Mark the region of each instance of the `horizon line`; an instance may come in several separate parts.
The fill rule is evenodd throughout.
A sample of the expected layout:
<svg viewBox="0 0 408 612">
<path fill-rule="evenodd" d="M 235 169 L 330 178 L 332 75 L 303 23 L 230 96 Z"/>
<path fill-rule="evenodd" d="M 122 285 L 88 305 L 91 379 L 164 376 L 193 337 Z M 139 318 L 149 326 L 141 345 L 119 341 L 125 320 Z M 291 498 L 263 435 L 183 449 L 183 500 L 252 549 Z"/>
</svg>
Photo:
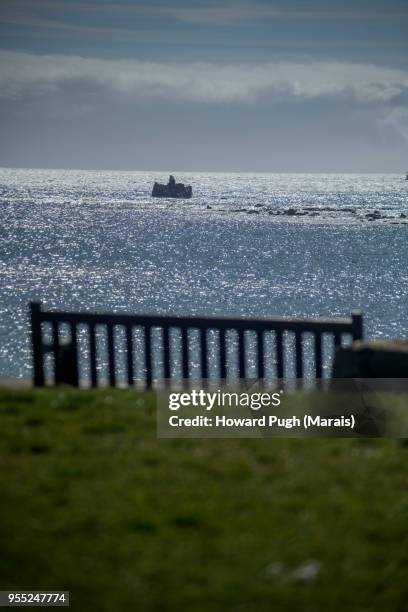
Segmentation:
<svg viewBox="0 0 408 612">
<path fill-rule="evenodd" d="M 0 170 L 24 170 L 53 171 L 84 172 L 99 172 L 136 173 L 151 173 L 174 174 L 327 174 L 340 175 L 338 174 L 360 175 L 365 174 L 369 175 L 382 174 L 396 175 L 401 174 L 406 174 L 407 170 L 383 171 L 338 171 L 284 170 L 267 171 L 253 170 L 205 170 L 159 169 L 136 169 L 114 168 L 103 167 L 99 168 L 90 168 L 27 166 L 8 166 L 0 165 Z"/>
</svg>

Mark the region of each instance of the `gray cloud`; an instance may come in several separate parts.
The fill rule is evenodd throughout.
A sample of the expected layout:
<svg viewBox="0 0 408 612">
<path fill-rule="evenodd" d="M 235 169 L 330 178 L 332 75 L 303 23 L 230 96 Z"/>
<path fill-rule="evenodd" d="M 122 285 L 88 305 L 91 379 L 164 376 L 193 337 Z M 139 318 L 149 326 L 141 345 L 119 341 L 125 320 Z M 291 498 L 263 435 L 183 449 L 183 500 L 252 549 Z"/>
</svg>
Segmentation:
<svg viewBox="0 0 408 612">
<path fill-rule="evenodd" d="M 252 19 L 261 19 L 265 18 L 276 19 L 361 19 L 370 20 L 374 19 L 408 18 L 408 11 L 389 11 L 327 10 L 284 10 L 257 2 L 249 3 L 250 2 L 210 6 L 199 8 L 200 7 L 169 8 L 167 14 L 179 20 L 202 25 L 226 25 L 241 21 L 245 22 Z"/>
<path fill-rule="evenodd" d="M 22 23 L 17 16 L 20 11 L 49 11 L 92 12 L 100 13 L 145 15 L 155 17 L 167 17 L 180 21 L 199 25 L 220 26 L 229 25 L 250 20 L 267 18 L 276 19 L 348 19 L 352 20 L 401 19 L 408 19 L 408 11 L 391 9 L 385 10 L 359 10 L 336 8 L 329 10 L 318 10 L 311 8 L 306 10 L 290 9 L 284 9 L 280 6 L 257 1 L 233 0 L 210 0 L 198 6 L 191 3 L 179 3 L 172 6 L 158 2 L 126 4 L 119 2 L 70 2 L 62 0 L 56 2 L 52 0 L 36 0 L 34 5 L 31 0 L 3 0 L 3 11 L 7 10 L 10 16 L 8 23 Z M 61 28 L 63 24 L 50 20 L 46 21 L 32 17 L 26 19 L 25 24 L 29 23 L 34 27 L 52 27 Z M 65 24 L 67 28 L 82 27 L 69 24 Z"/>
<path fill-rule="evenodd" d="M 224 103 L 252 103 L 261 98 L 288 97 L 303 99 L 328 98 L 344 99 L 364 104 L 389 102 L 408 90 L 408 74 L 402 70 L 379 66 L 332 61 L 296 62 L 271 62 L 251 65 L 196 63 L 173 64 L 155 63 L 133 60 L 109 60 L 60 55 L 35 55 L 30 53 L 1 50 L 0 55 L 0 98 L 16 99 L 35 93 L 60 91 L 79 82 L 96 91 L 104 90 L 110 94 L 138 98 L 156 98 L 215 104 Z"/>
<path fill-rule="evenodd" d="M 408 107 L 396 107 L 389 112 L 381 121 L 386 127 L 390 126 L 396 130 L 402 137 L 408 141 Z"/>
</svg>

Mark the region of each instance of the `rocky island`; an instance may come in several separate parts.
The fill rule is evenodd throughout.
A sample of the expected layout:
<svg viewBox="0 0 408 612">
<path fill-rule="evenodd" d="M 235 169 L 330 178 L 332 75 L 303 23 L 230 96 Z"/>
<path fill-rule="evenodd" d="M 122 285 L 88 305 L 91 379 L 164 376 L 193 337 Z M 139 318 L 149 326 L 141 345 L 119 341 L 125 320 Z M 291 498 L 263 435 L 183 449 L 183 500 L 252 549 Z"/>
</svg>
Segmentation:
<svg viewBox="0 0 408 612">
<path fill-rule="evenodd" d="M 185 185 L 182 183 L 176 183 L 173 175 L 170 175 L 168 184 L 166 185 L 155 182 L 153 188 L 152 193 L 152 197 L 175 198 L 191 198 L 192 194 L 192 187 L 189 185 Z"/>
</svg>

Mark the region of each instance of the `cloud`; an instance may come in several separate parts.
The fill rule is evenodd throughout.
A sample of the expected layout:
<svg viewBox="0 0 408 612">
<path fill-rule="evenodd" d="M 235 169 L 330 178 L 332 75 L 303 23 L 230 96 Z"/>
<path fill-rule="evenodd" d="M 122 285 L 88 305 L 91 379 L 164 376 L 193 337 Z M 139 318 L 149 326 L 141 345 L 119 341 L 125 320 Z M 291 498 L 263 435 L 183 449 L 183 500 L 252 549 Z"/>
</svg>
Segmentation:
<svg viewBox="0 0 408 612">
<path fill-rule="evenodd" d="M 398 107 L 393 109 L 382 119 L 382 123 L 393 128 L 404 138 L 408 141 L 408 108 Z"/>
<path fill-rule="evenodd" d="M 282 8 L 282 2 L 274 5 L 269 2 L 241 0 L 207 0 L 195 6 L 190 2 L 179 2 L 175 5 L 153 1 L 126 4 L 122 2 L 100 2 L 57 0 L 36 0 L 35 4 L 30 0 L 3 0 L 3 12 L 6 8 L 11 15 L 16 15 L 20 10 L 27 14 L 27 11 L 62 11 L 105 14 L 140 15 L 155 17 L 166 17 L 179 21 L 198 25 L 223 26 L 260 19 L 300 19 L 311 20 L 318 19 L 333 20 L 344 19 L 349 20 L 408 19 L 408 11 L 389 8 L 385 10 L 377 10 L 372 6 L 369 10 L 345 9 L 338 5 L 326 10 L 311 8 L 304 10 L 293 8 L 288 9 Z M 46 21 L 31 17 L 25 21 L 34 27 L 52 27 L 61 28 L 63 24 L 50 20 Z M 14 16 L 9 23 L 21 23 Z M 66 28 L 73 29 L 77 26 L 67 23 Z"/>
<path fill-rule="evenodd" d="M 179 20 L 195 24 L 218 26 L 228 25 L 237 22 L 245 22 L 256 19 L 304 19 L 308 20 L 321 19 L 371 20 L 382 19 L 408 18 L 408 11 L 378 11 L 372 10 L 368 11 L 348 10 L 314 10 L 310 8 L 307 10 L 283 9 L 258 2 L 232 3 L 227 2 L 223 5 L 218 3 L 213 6 L 199 7 L 185 6 L 187 7 L 162 9 L 166 11 L 167 15 Z M 155 9 L 151 6 L 150 11 Z M 149 11 L 147 6 L 145 11 Z"/>
<path fill-rule="evenodd" d="M 62 91 L 75 86 L 124 97 L 175 100 L 212 104 L 229 103 L 250 103 L 264 98 L 285 97 L 303 99 L 327 98 L 350 100 L 361 104 L 384 103 L 389 102 L 408 91 L 408 73 L 402 70 L 380 66 L 332 61 L 296 62 L 272 62 L 255 64 L 157 63 L 126 59 L 120 60 L 97 59 L 63 55 L 39 55 L 23 52 L 0 50 L 0 98 L 18 99 L 29 95 Z"/>
</svg>

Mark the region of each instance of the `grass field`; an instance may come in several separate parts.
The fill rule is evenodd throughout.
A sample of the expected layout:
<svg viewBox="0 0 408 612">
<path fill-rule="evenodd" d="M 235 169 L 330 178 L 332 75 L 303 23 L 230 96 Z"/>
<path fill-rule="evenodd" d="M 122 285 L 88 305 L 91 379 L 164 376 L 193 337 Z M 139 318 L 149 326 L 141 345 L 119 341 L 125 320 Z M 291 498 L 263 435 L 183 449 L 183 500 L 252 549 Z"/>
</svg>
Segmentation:
<svg viewBox="0 0 408 612">
<path fill-rule="evenodd" d="M 0 589 L 70 590 L 73 610 L 120 611 L 124 610 L 159 611 L 303 611 L 347 612 L 406 611 L 408 598 L 408 448 L 404 440 L 348 439 L 157 440 L 154 395 L 124 391 L 43 391 L 1 391 L 0 396 Z"/>
</svg>

